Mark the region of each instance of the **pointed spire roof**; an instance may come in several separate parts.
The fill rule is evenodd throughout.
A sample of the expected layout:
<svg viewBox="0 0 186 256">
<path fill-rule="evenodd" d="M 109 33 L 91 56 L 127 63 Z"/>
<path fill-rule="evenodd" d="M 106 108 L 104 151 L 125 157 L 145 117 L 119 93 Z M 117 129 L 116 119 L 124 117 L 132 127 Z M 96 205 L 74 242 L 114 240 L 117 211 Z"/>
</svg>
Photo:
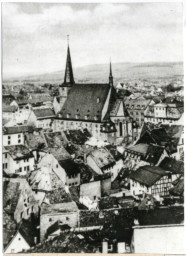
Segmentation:
<svg viewBox="0 0 186 256">
<path fill-rule="evenodd" d="M 110 61 L 110 68 L 109 81 L 110 86 L 113 86 L 113 81 L 112 70 L 111 59 Z"/>
<path fill-rule="evenodd" d="M 110 61 L 110 72 L 109 77 L 112 77 L 112 68 L 111 59 Z"/>
<path fill-rule="evenodd" d="M 72 65 L 70 53 L 69 41 L 69 37 L 67 36 L 68 43 L 67 52 L 66 66 L 65 73 L 64 81 L 63 85 L 71 86 L 75 83 L 74 80 Z"/>
</svg>

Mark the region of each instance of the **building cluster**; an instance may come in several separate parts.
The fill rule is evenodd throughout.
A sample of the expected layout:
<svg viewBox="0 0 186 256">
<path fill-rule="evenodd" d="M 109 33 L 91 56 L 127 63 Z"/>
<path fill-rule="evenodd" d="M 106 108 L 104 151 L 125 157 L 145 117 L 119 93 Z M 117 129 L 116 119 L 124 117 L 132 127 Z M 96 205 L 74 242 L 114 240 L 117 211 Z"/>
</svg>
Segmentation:
<svg viewBox="0 0 186 256">
<path fill-rule="evenodd" d="M 184 214 L 184 153 L 183 98 L 177 94 L 160 97 L 157 103 L 157 96 L 163 94 L 161 87 L 152 98 L 145 97 L 143 93 L 130 91 L 130 87 L 122 84 L 114 84 L 111 63 L 108 83 L 92 84 L 76 83 L 74 78 L 69 46 L 68 47 L 64 82 L 59 85 L 57 96 L 52 90 L 52 86 L 46 86 L 46 92 L 39 92 L 32 85 L 32 90 L 23 92 L 16 95 L 4 93 L 2 99 L 3 109 L 3 239 L 5 253 L 29 252 L 82 253 L 165 253 L 169 252 L 183 253 L 183 246 Z"/>
</svg>

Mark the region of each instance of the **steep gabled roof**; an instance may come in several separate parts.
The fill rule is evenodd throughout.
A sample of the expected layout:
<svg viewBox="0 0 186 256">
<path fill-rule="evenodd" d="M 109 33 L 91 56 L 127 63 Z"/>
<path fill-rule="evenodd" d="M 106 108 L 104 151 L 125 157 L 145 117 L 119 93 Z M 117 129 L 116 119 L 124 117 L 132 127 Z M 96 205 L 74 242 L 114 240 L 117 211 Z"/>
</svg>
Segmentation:
<svg viewBox="0 0 186 256">
<path fill-rule="evenodd" d="M 173 158 L 167 157 L 165 157 L 162 161 L 159 166 L 164 169 L 173 173 L 180 174 L 184 174 L 184 162 L 182 161 L 177 160 Z"/>
<path fill-rule="evenodd" d="M 33 109 L 34 114 L 36 115 L 37 119 L 53 118 L 55 117 L 55 115 L 54 110 L 50 108 L 40 108 L 36 109 Z"/>
<path fill-rule="evenodd" d="M 164 176 L 167 175 L 166 171 L 165 171 L 159 167 L 155 166 L 143 166 L 139 168 L 136 171 L 131 173 L 130 176 L 131 179 L 136 181 L 140 183 L 141 184 L 148 186 L 146 187 L 151 187 L 153 185 Z"/>
<path fill-rule="evenodd" d="M 75 120 L 83 120 L 92 121 L 96 122 L 101 121 L 102 111 L 109 92 L 110 88 L 109 84 L 75 84 L 71 89 L 69 93 L 68 98 L 64 104 L 60 112 L 59 111 L 60 116 L 64 119 Z M 69 117 L 66 116 L 69 115 Z"/>
<path fill-rule="evenodd" d="M 65 160 L 60 160 L 58 161 L 61 167 L 64 169 L 68 176 L 75 174 L 76 174 L 80 173 L 80 169 L 79 164 L 75 163 L 72 159 L 67 159 Z"/>
<path fill-rule="evenodd" d="M 53 170 L 52 168 L 46 167 L 44 167 L 44 166 L 40 168 L 31 172 L 30 176 L 28 177 L 29 183 L 32 188 L 32 189 L 42 191 L 52 191 L 61 188 L 65 187 L 64 186 L 63 182 L 61 180 Z"/>
<path fill-rule="evenodd" d="M 3 130 L 3 134 L 15 134 L 28 132 L 31 133 L 35 130 L 34 129 L 32 126 L 14 126 L 10 127 L 4 127 Z"/>
</svg>

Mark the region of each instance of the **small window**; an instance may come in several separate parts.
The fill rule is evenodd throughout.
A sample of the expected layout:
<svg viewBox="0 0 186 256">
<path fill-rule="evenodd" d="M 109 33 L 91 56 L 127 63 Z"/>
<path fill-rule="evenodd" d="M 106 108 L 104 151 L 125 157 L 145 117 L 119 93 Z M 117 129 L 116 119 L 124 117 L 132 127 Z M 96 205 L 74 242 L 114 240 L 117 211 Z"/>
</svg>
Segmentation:
<svg viewBox="0 0 186 256">
<path fill-rule="evenodd" d="M 100 98 L 98 96 L 97 101 L 98 104 L 100 102 Z"/>
<path fill-rule="evenodd" d="M 19 138 L 22 136 L 19 134 L 18 137 Z"/>
<path fill-rule="evenodd" d="M 8 145 L 10 145 L 10 141 L 8 141 Z"/>
<path fill-rule="evenodd" d="M 56 168 L 58 168 L 58 164 L 56 164 Z"/>
<path fill-rule="evenodd" d="M 66 217 L 66 220 L 69 220 L 69 217 Z"/>
<path fill-rule="evenodd" d="M 8 136 L 8 139 L 11 139 L 11 136 Z"/>
<path fill-rule="evenodd" d="M 5 158 L 7 158 L 7 153 L 5 153 Z"/>
<path fill-rule="evenodd" d="M 27 165 L 27 171 L 31 170 L 30 169 L 29 165 L 28 167 Z"/>
<path fill-rule="evenodd" d="M 49 218 L 49 222 L 52 222 L 52 218 Z"/>
</svg>

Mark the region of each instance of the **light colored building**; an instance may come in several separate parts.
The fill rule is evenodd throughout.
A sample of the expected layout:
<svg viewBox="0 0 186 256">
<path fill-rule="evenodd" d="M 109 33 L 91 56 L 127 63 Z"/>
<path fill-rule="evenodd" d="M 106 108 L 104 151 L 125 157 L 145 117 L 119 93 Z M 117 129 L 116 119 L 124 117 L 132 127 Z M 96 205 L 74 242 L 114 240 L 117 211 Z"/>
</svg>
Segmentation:
<svg viewBox="0 0 186 256">
<path fill-rule="evenodd" d="M 66 203 L 63 203 L 51 205 L 43 205 L 41 206 L 40 223 L 40 241 L 42 242 L 45 238 L 47 235 L 47 229 L 53 224 L 57 221 L 60 221 L 61 224 L 66 224 L 70 226 L 72 228 L 77 227 L 78 223 L 78 208 L 75 202 L 70 202 Z"/>
<path fill-rule="evenodd" d="M 88 154 L 86 159 L 87 163 L 97 174 L 102 175 L 106 173 L 110 173 L 111 175 L 111 180 L 114 180 L 117 176 L 119 172 L 123 166 L 123 162 L 121 159 L 115 160 L 113 156 L 106 147 L 102 148 L 99 148 L 92 151 Z"/>
<path fill-rule="evenodd" d="M 182 224 L 169 224 L 167 225 L 159 225 L 141 226 L 137 226 L 133 227 L 134 231 L 133 233 L 132 248 L 132 253 L 155 254 L 183 254 L 185 253 L 184 246 L 185 242 L 184 241 L 184 225 Z"/>
<path fill-rule="evenodd" d="M 157 103 L 159 104 L 149 105 L 145 112 L 145 122 L 150 122 L 155 124 L 159 123 L 166 124 L 174 124 L 179 123 L 179 119 L 181 118 L 184 111 L 183 105 L 182 107 L 178 107 L 176 104 L 172 103 Z"/>
<path fill-rule="evenodd" d="M 30 150 L 26 147 L 23 145 L 17 145 L 15 146 L 8 146 L 4 147 L 3 154 L 3 171 L 8 175 L 16 174 L 22 176 L 26 175 L 29 171 L 34 170 L 35 160 L 34 161 L 34 156 Z"/>
<path fill-rule="evenodd" d="M 55 115 L 54 111 L 50 108 L 33 108 L 28 118 L 28 124 L 34 126 L 38 128 L 48 129 L 52 129 L 52 121 L 55 117 Z"/>
<path fill-rule="evenodd" d="M 11 126 L 9 127 L 4 127 L 3 130 L 3 146 L 9 146 L 20 145 L 24 145 L 25 143 L 25 134 L 29 133 L 33 133 L 33 128 L 30 126 Z"/>
<path fill-rule="evenodd" d="M 148 194 L 164 196 L 169 194 L 169 190 L 172 186 L 172 176 L 170 172 L 156 166 L 142 166 L 135 171 L 130 174 L 130 191 L 132 195 L 138 195 L 146 193 Z"/>
</svg>

